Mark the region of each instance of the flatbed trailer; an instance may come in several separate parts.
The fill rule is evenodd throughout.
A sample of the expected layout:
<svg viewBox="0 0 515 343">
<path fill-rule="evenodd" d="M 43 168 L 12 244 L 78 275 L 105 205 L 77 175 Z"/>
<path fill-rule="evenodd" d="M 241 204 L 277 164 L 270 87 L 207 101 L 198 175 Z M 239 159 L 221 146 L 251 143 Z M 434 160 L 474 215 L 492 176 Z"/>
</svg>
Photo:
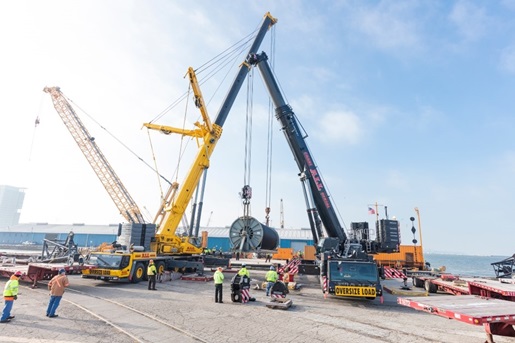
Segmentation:
<svg viewBox="0 0 515 343">
<path fill-rule="evenodd" d="M 66 263 L 30 263 L 27 265 L 18 265 L 0 266 L 0 276 L 9 278 L 17 271 L 21 271 L 22 273 L 21 281 L 30 282 L 32 283 L 32 288 L 38 288 L 38 281 L 45 280 L 50 280 L 53 276 L 57 275 L 60 269 L 65 269 L 67 274 L 81 274 L 83 270 L 92 268 L 91 266 L 74 264 L 73 266 Z"/>
<path fill-rule="evenodd" d="M 462 322 L 474 325 L 483 325 L 487 338 L 487 343 L 494 343 L 493 335 L 515 337 L 515 303 L 509 301 L 491 298 L 485 298 L 473 295 L 464 295 L 455 297 L 443 296 L 435 296 L 422 299 L 423 300 L 398 297 L 397 301 L 399 305 L 410 307 L 417 310 L 441 316 L 450 319 L 455 319 Z"/>
<path fill-rule="evenodd" d="M 414 286 L 423 288 L 429 293 L 436 293 L 439 291 L 450 294 L 455 295 L 467 295 L 471 294 L 466 280 L 459 278 L 449 274 L 443 274 L 438 276 L 422 275 L 413 275 L 412 278 Z"/>
<path fill-rule="evenodd" d="M 515 284 L 508 283 L 504 283 L 497 280 L 485 279 L 463 279 L 467 280 L 469 289 L 471 295 L 478 295 L 483 297 L 501 299 L 509 301 L 515 301 Z"/>
</svg>

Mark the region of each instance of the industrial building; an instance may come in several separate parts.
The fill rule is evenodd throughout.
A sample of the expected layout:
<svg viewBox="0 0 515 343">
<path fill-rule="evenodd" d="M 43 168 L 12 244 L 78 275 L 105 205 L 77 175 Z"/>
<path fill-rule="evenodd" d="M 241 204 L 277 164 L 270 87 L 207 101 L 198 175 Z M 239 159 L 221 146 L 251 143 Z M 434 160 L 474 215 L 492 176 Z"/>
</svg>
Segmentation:
<svg viewBox="0 0 515 343">
<path fill-rule="evenodd" d="M 67 225 L 63 224 L 33 223 L 21 224 L 5 227 L 0 227 L 0 245 L 42 245 L 45 238 L 50 239 L 65 240 L 71 230 L 74 234 L 74 240 L 77 245 L 81 247 L 94 247 L 99 245 L 104 242 L 110 243 L 116 241 L 118 236 L 119 224 L 101 225 L 90 225 L 79 223 Z M 313 245 L 313 241 L 310 229 L 276 229 L 280 238 L 280 248 L 293 248 L 294 251 L 303 251 L 305 245 Z M 200 232 L 207 231 L 208 241 L 207 247 L 211 249 L 216 248 L 220 248 L 224 251 L 231 251 L 231 246 L 229 236 L 229 227 L 200 227 Z M 186 231 L 180 227 L 178 233 Z"/>
<path fill-rule="evenodd" d="M 23 203 L 25 195 L 24 188 L 17 187 L 5 185 L 0 185 L 0 228 L 19 224 L 20 213 Z"/>
</svg>

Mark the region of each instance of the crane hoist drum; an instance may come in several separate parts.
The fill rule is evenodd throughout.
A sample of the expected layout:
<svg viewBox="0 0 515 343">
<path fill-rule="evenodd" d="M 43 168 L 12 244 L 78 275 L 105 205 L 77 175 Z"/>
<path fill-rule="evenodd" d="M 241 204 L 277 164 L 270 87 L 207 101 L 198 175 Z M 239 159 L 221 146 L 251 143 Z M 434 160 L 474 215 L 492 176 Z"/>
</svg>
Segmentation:
<svg viewBox="0 0 515 343">
<path fill-rule="evenodd" d="M 245 252 L 251 252 L 259 249 L 264 250 L 273 250 L 277 248 L 279 244 L 279 236 L 276 230 L 261 223 L 255 218 L 248 216 L 242 216 L 233 222 L 230 227 L 229 238 L 233 248 Z"/>
</svg>

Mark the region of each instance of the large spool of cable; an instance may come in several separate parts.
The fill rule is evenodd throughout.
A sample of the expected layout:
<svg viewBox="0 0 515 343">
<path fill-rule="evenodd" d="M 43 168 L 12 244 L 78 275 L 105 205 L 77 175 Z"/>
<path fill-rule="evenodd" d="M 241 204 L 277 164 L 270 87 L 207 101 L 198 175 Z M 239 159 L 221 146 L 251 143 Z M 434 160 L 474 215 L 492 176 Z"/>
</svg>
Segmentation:
<svg viewBox="0 0 515 343">
<path fill-rule="evenodd" d="M 279 236 L 276 230 L 261 223 L 255 218 L 249 216 L 245 216 L 237 219 L 231 224 L 229 232 L 229 238 L 232 245 L 233 249 L 239 250 L 243 252 L 250 252 L 258 250 L 273 250 L 277 248 L 279 244 Z"/>
</svg>

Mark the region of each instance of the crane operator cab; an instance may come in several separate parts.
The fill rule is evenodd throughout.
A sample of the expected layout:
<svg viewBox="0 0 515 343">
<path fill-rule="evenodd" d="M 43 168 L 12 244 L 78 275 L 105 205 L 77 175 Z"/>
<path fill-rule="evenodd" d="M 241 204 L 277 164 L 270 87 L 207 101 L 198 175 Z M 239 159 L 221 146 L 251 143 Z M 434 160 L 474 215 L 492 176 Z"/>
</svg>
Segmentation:
<svg viewBox="0 0 515 343">
<path fill-rule="evenodd" d="M 374 262 L 345 259 L 329 259 L 327 262 L 328 292 L 337 296 L 346 297 L 362 297 L 368 299 L 374 299 L 378 296 L 382 296 L 382 287 L 380 283 L 379 275 L 377 267 Z"/>
</svg>

